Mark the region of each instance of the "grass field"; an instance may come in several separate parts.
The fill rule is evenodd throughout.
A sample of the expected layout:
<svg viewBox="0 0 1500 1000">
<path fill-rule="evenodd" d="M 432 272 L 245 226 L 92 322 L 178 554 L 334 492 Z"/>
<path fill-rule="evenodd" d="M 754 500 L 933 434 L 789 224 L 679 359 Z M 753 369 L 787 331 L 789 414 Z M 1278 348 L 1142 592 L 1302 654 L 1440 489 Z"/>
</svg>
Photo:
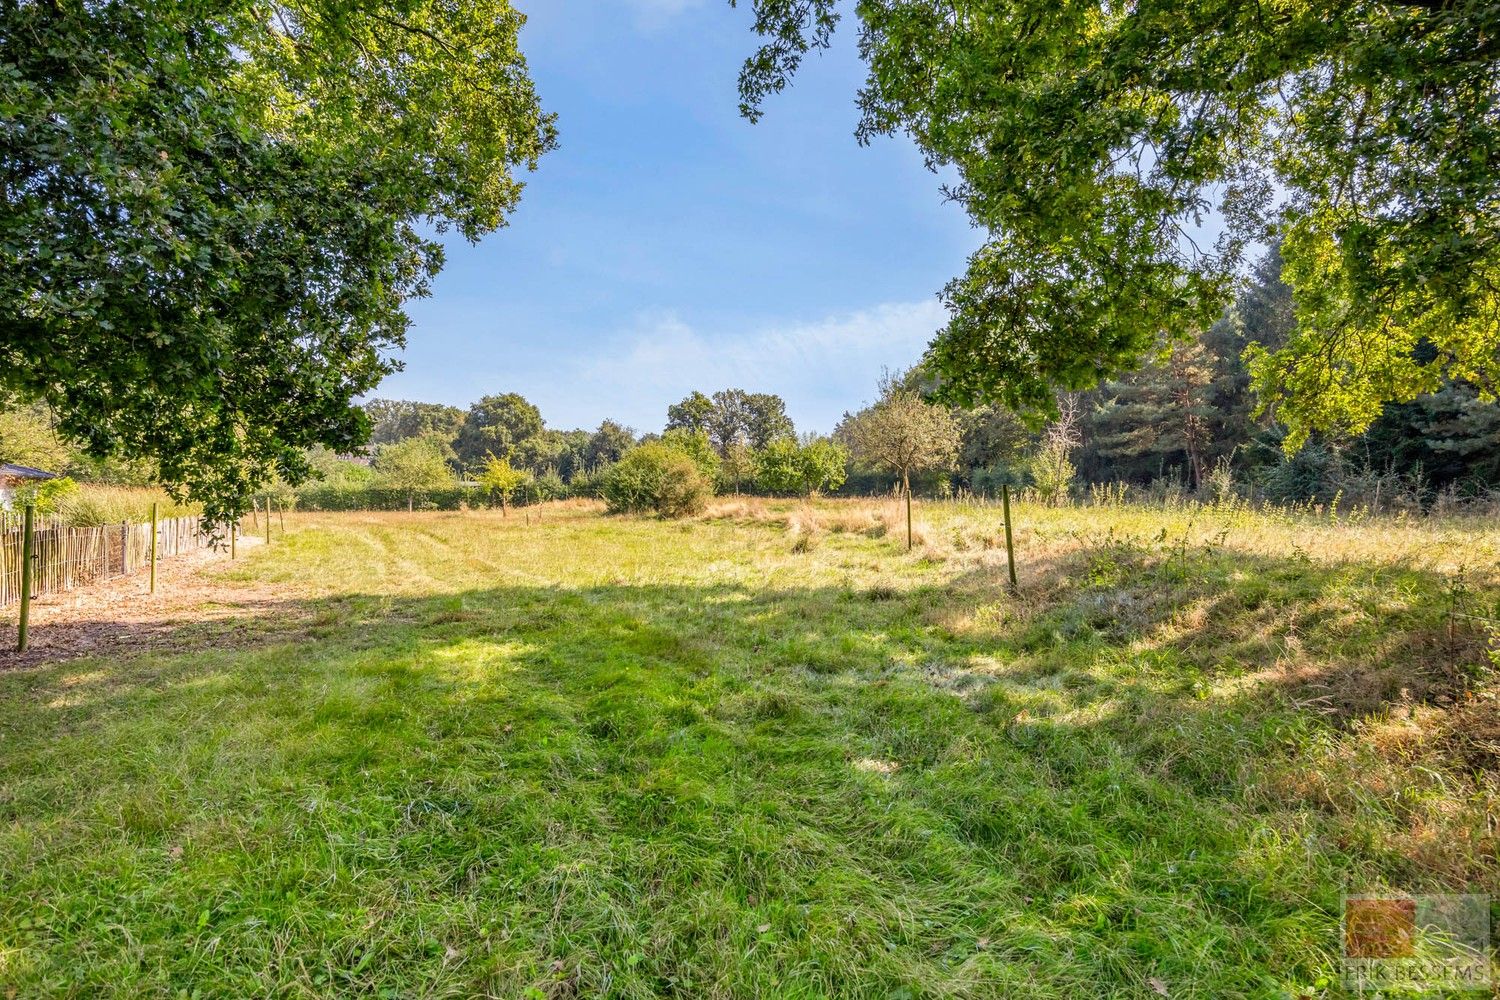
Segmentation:
<svg viewBox="0 0 1500 1000">
<path fill-rule="evenodd" d="M 1340 995 L 1338 921 L 1344 891 L 1500 892 L 1500 712 L 1490 619 L 1500 616 L 1500 532 L 1492 521 L 1348 521 L 1238 509 L 1020 508 L 1021 594 L 1008 594 L 996 510 L 921 505 L 918 548 L 908 555 L 891 509 L 859 503 L 774 504 L 746 500 L 684 524 L 608 517 L 577 503 L 513 514 L 299 515 L 287 538 L 201 570 L 217 614 L 180 625 L 149 650 L 0 672 L 0 997 L 1243 997 Z"/>
</svg>

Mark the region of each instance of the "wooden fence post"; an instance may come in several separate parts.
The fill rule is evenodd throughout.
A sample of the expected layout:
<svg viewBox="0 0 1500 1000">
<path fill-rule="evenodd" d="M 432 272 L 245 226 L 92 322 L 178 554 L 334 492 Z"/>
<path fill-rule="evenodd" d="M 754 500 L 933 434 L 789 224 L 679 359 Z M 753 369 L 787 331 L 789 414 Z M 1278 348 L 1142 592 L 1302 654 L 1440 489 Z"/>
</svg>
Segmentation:
<svg viewBox="0 0 1500 1000">
<path fill-rule="evenodd" d="M 229 526 L 231 557 L 232 561 L 237 558 L 237 549 L 236 544 L 239 527 L 238 522 L 232 522 Z"/>
<path fill-rule="evenodd" d="M 277 505 L 278 517 L 280 528 L 284 536 L 285 533 L 285 508 L 283 503 L 279 499 L 276 501 Z"/>
<path fill-rule="evenodd" d="M 158 520 L 158 503 L 153 502 L 151 509 L 150 563 L 149 578 L 149 592 L 154 594 L 156 587 Z"/>
<path fill-rule="evenodd" d="M 20 602 L 17 652 L 24 652 L 28 644 L 29 613 L 32 582 L 34 506 L 29 504 L 24 507 L 23 521 L 22 556 L 20 570 Z"/>
<path fill-rule="evenodd" d="M 270 500 L 269 495 L 266 500 L 265 519 L 265 540 L 268 547 L 271 542 L 271 537 L 272 527 L 271 523 Z"/>
<path fill-rule="evenodd" d="M 905 491 L 907 550 L 910 552 L 913 546 L 912 523 L 912 503 L 911 490 L 909 479 L 905 479 Z"/>
<path fill-rule="evenodd" d="M 1010 585 L 1013 590 L 1017 589 L 1018 585 L 1014 551 L 1009 489 L 1007 484 L 1002 484 L 1002 498 L 1005 536 Z"/>
</svg>

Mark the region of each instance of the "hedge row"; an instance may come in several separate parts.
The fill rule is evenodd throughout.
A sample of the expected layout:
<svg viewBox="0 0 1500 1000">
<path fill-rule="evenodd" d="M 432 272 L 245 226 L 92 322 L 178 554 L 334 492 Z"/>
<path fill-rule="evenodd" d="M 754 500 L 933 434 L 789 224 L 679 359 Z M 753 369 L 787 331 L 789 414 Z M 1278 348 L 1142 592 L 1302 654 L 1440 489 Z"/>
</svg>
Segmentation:
<svg viewBox="0 0 1500 1000">
<path fill-rule="evenodd" d="M 346 487 L 315 484 L 297 490 L 297 508 L 310 511 L 405 511 L 408 507 L 407 491 L 380 487 Z M 412 505 L 419 510 L 458 510 L 465 506 L 483 506 L 483 495 L 477 487 L 456 487 L 417 491 L 412 498 Z"/>
<path fill-rule="evenodd" d="M 406 511 L 409 504 L 406 491 L 383 487 L 360 487 L 311 484 L 297 490 L 296 509 L 319 512 L 384 511 Z M 461 509 L 494 506 L 483 489 L 475 486 L 455 487 L 417 491 L 412 499 L 415 510 L 457 511 Z M 511 497 L 510 505 L 515 507 L 573 496 L 598 496 L 600 483 L 586 481 L 571 488 L 549 477 L 528 482 Z M 891 494 L 897 482 L 888 475 L 857 473 L 833 496 L 881 496 Z M 913 482 L 914 491 L 921 495 L 937 495 L 941 492 L 933 480 L 937 477 L 924 477 Z"/>
<path fill-rule="evenodd" d="M 405 511 L 408 507 L 408 496 L 405 490 L 373 486 L 339 486 L 315 483 L 297 489 L 297 508 L 309 511 Z M 418 491 L 411 497 L 413 509 L 454 511 L 466 508 L 493 506 L 492 500 L 483 488 L 476 486 L 455 486 Z M 572 495 L 591 495 L 570 489 L 555 477 L 544 477 L 526 482 L 510 498 L 510 506 L 521 506 L 558 499 L 565 499 Z"/>
</svg>

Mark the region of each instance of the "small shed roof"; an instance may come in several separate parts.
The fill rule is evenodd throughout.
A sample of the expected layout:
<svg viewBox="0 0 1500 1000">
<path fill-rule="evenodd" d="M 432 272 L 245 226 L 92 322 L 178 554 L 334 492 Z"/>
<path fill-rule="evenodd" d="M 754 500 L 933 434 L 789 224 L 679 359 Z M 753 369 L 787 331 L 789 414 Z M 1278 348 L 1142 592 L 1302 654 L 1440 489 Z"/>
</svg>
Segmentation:
<svg viewBox="0 0 1500 1000">
<path fill-rule="evenodd" d="M 57 474 L 34 468 L 10 463 L 0 463 L 0 478 L 12 478 L 42 480 L 58 478 Z"/>
</svg>

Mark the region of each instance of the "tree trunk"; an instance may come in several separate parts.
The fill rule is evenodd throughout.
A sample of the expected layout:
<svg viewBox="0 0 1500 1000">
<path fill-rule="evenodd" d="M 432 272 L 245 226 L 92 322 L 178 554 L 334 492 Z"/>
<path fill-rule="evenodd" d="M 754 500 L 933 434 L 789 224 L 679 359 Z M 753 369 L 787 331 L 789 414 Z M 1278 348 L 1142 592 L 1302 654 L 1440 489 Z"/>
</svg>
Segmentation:
<svg viewBox="0 0 1500 1000">
<path fill-rule="evenodd" d="M 1185 447 L 1192 479 L 1193 488 L 1196 493 L 1202 489 L 1205 472 L 1205 464 L 1202 453 L 1203 441 L 1205 436 L 1201 420 L 1194 416 L 1189 418 L 1185 430 Z"/>
<path fill-rule="evenodd" d="M 500 504 L 502 512 L 502 517 L 508 517 L 506 497 L 504 493 L 500 493 Z"/>
<path fill-rule="evenodd" d="M 408 512 L 414 512 L 414 492 L 410 491 L 408 493 Z"/>
</svg>

